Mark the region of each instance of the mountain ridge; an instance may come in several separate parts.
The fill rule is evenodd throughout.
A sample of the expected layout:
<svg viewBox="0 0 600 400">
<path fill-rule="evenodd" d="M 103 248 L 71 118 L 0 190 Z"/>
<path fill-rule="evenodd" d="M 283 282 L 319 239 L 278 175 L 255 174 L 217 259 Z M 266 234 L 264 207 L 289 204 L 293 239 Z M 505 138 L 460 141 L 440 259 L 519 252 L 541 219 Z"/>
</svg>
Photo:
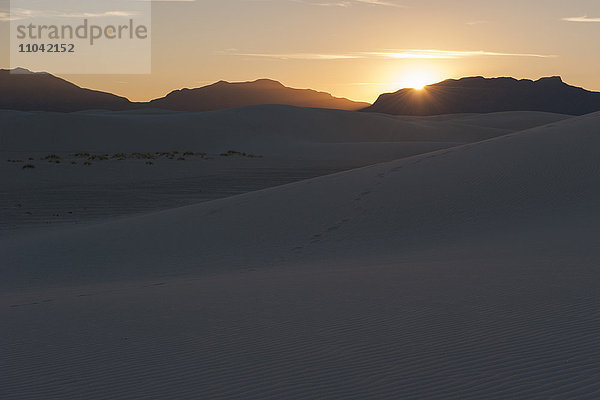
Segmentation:
<svg viewBox="0 0 600 400">
<path fill-rule="evenodd" d="M 328 93 L 309 89 L 300 89 L 288 87 L 278 81 L 266 78 L 243 82 L 230 82 L 222 80 L 203 87 L 175 89 L 162 97 L 145 102 L 133 102 L 124 97 L 110 93 L 81 87 L 64 79 L 45 72 L 32 72 L 22 67 L 11 70 L 0 69 L 0 109 L 25 111 L 74 112 L 96 109 L 115 111 L 126 111 L 140 109 L 161 109 L 173 111 L 212 111 L 247 106 L 277 104 L 311 108 L 320 108 L 402 115 L 425 116 L 464 113 L 483 113 L 513 111 L 538 111 L 572 115 L 583 115 L 600 110 L 600 92 L 595 92 L 566 84 L 560 76 L 550 76 L 535 80 L 506 77 L 487 78 L 480 76 L 449 79 L 417 89 L 404 88 L 392 93 L 383 93 L 372 105 L 334 96 Z"/>
<path fill-rule="evenodd" d="M 230 82 L 222 80 L 210 85 L 198 88 L 185 88 L 173 91 L 161 98 L 152 100 L 146 104 L 156 108 L 181 111 L 209 111 L 253 105 L 278 104 L 305 107 L 338 109 L 356 111 L 369 105 L 368 103 L 351 101 L 345 98 L 335 97 L 328 93 L 309 89 L 301 89 L 286 87 L 279 81 L 263 78 L 258 80 L 243 82 Z"/>
<path fill-rule="evenodd" d="M 509 77 L 487 78 L 477 76 L 457 79 L 448 79 L 438 83 L 426 86 L 422 89 L 402 89 L 395 92 L 380 95 L 376 102 L 361 111 L 382 113 L 396 115 L 410 115 L 421 116 L 464 113 L 483 113 L 509 111 L 539 111 L 575 115 L 585 115 L 600 110 L 600 92 L 594 92 L 566 84 L 560 76 L 543 77 L 537 80 L 517 79 Z"/>
<path fill-rule="evenodd" d="M 133 102 L 124 97 L 105 92 L 80 87 L 64 79 L 45 72 L 32 72 L 23 68 L 17 68 L 12 70 L 0 69 L 0 109 L 8 109 L 22 111 L 74 112 L 95 109 L 102 109 L 114 111 L 124 111 L 136 109 L 155 108 L 178 111 L 209 111 L 253 105 L 278 104 L 305 107 L 347 110 L 359 110 L 369 105 L 369 103 L 357 102 L 344 98 L 335 97 L 328 93 L 307 89 L 290 88 L 277 81 L 265 78 L 246 82 L 228 82 L 222 80 L 200 88 L 183 88 L 172 91 L 163 97 L 146 102 Z"/>
<path fill-rule="evenodd" d="M 112 110 L 126 110 L 132 103 L 126 98 L 109 93 L 80 87 L 68 81 L 45 72 L 32 72 L 23 68 L 18 68 L 13 70 L 0 69 L 0 109 L 8 109 L 24 111 L 51 111 L 58 112 L 81 111 L 96 108 Z"/>
</svg>

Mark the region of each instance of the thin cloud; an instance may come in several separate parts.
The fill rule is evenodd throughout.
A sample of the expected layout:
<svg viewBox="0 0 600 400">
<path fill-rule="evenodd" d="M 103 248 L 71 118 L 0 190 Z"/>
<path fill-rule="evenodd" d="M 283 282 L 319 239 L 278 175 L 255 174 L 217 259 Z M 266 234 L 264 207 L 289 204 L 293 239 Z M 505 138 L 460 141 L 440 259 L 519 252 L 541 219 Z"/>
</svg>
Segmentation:
<svg viewBox="0 0 600 400">
<path fill-rule="evenodd" d="M 404 8 L 404 6 L 400 4 L 396 3 L 392 1 L 378 0 L 351 0 L 329 1 L 321 1 L 299 0 L 291 0 L 293 1 L 313 5 L 317 6 L 334 7 L 348 7 L 360 5 L 382 6 L 389 7 Z"/>
<path fill-rule="evenodd" d="M 400 50 L 396 51 L 368 52 L 363 54 L 393 59 L 454 59 L 470 57 L 493 56 L 516 57 L 552 58 L 556 57 L 555 55 L 551 55 L 527 53 L 511 53 L 482 51 L 458 51 L 438 50 L 427 49 L 423 50 Z"/>
<path fill-rule="evenodd" d="M 90 18 L 113 17 L 130 17 L 138 14 L 134 12 L 122 11 L 110 11 L 99 13 L 68 13 L 53 11 L 32 10 L 26 9 L 13 9 L 10 13 L 6 12 L 0 12 L 0 21 L 6 22 L 7 21 L 16 21 L 25 19 L 38 17 L 57 18 Z"/>
<path fill-rule="evenodd" d="M 225 52 L 222 54 L 237 56 L 256 57 L 277 59 L 284 60 L 337 60 L 352 59 L 363 58 L 357 55 L 341 54 L 329 54 L 307 53 L 245 53 L 229 52 Z"/>
<path fill-rule="evenodd" d="M 598 23 L 600 22 L 600 18 L 594 17 L 583 16 L 579 17 L 570 17 L 562 18 L 563 21 L 573 22 L 577 22 Z"/>
<path fill-rule="evenodd" d="M 360 3 L 367 4 L 383 6 L 394 7 L 403 7 L 405 6 L 395 3 L 386 1 L 376 0 L 355 0 L 356 3 Z"/>
<path fill-rule="evenodd" d="M 121 11 L 107 11 L 109 12 L 97 13 L 52 13 L 45 15 L 48 16 L 56 17 L 73 18 L 89 18 L 112 17 L 128 17 L 137 15 L 139 14 L 135 12 Z"/>
<path fill-rule="evenodd" d="M 220 53 L 226 55 L 267 58 L 285 60 L 340 60 L 363 59 L 375 58 L 392 59 L 456 59 L 472 57 L 522 57 L 545 58 L 554 58 L 558 56 L 552 55 L 525 53 L 510 53 L 483 51 L 453 51 L 428 49 L 426 50 L 404 50 L 363 52 L 349 53 L 247 53 L 232 51 L 227 51 Z"/>
<path fill-rule="evenodd" d="M 357 86 L 389 86 L 390 84 L 390 82 L 358 82 L 356 83 L 352 83 L 348 85 Z"/>
</svg>

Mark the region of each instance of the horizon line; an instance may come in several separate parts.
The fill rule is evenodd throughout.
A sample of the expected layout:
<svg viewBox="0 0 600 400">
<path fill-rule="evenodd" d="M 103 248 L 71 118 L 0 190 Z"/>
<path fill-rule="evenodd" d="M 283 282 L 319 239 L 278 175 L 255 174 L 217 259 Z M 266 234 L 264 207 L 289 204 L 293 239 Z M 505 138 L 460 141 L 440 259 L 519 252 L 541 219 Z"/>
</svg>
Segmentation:
<svg viewBox="0 0 600 400">
<path fill-rule="evenodd" d="M 204 88 L 222 82 L 233 84 L 254 83 L 258 81 L 265 80 L 276 82 L 289 89 L 310 90 L 329 94 L 336 98 L 344 99 L 359 103 L 373 104 L 375 101 L 361 100 L 355 100 L 345 96 L 335 95 L 333 91 L 318 90 L 311 87 L 299 87 L 289 86 L 281 80 L 267 77 L 251 78 L 247 80 L 232 81 L 224 79 L 220 79 L 215 81 L 199 81 L 201 82 L 209 82 L 200 86 L 184 86 L 172 89 L 166 92 L 162 96 L 135 101 L 126 96 L 110 91 L 88 87 L 80 86 L 72 82 L 71 78 L 79 75 L 88 76 L 81 74 L 64 74 L 70 78 L 68 79 L 58 74 L 46 71 L 32 71 L 24 67 L 17 67 L 13 68 L 0 68 L 1 71 L 7 71 L 13 75 L 43 74 L 47 74 L 75 85 L 82 89 L 86 89 L 111 94 L 126 99 L 132 103 L 144 103 L 163 98 L 173 92 L 186 89 L 191 90 Z M 565 82 L 561 75 L 551 75 L 541 76 L 537 78 L 524 78 L 505 75 L 501 76 L 469 75 L 457 77 L 448 77 L 432 83 L 425 85 L 425 87 L 441 83 L 450 80 L 458 80 L 472 78 L 497 79 L 505 78 L 512 79 L 519 81 L 526 80 L 535 82 L 545 78 L 559 77 L 565 84 L 593 92 L 600 92 L 600 90 L 590 89 Z M 345 86 L 366 85 L 381 86 L 392 85 L 393 82 L 354 82 L 343 85 Z M 401 90 L 408 89 L 415 89 L 410 87 L 401 87 L 396 90 L 378 93 L 378 97 L 384 94 L 394 93 Z M 28 72 L 18 73 L 12 73 L 17 70 L 23 70 Z M 128 82 L 119 82 L 125 84 Z"/>
</svg>

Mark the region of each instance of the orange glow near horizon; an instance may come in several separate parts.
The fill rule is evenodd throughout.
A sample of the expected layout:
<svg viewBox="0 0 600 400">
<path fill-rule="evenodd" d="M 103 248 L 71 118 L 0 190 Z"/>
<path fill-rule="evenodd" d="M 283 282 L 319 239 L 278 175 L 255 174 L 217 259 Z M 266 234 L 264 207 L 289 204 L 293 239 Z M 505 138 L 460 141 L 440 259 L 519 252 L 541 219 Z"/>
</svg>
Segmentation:
<svg viewBox="0 0 600 400">
<path fill-rule="evenodd" d="M 436 83 L 440 81 L 439 74 L 435 74 L 429 71 L 422 70 L 420 71 L 412 71 L 402 74 L 393 84 L 397 89 L 410 88 L 418 90 L 422 90 L 425 86 Z"/>
<path fill-rule="evenodd" d="M 308 88 L 357 101 L 374 102 L 382 94 L 405 88 L 419 89 L 446 79 L 472 76 L 525 78 L 534 80 L 548 76 L 560 75 L 567 84 L 600 92 L 600 52 L 589 50 L 596 45 L 600 24 L 592 21 L 600 16 L 600 2 L 596 0 L 577 0 L 576 12 L 573 3 L 542 0 L 493 2 L 452 2 L 437 0 L 422 2 L 347 0 L 257 1 L 235 0 L 209 1 L 171 1 L 152 1 L 152 69 L 150 75 L 67 75 L 52 71 L 50 66 L 44 70 L 85 88 L 110 92 L 137 102 L 160 98 L 176 89 L 201 87 L 218 81 L 241 82 L 269 78 L 293 88 Z M 0 36 L 9 38 L 11 22 L 1 16 L 5 10 L 0 6 Z M 0 53 L 0 68 L 10 68 L 9 50 Z M 590 18 L 574 18 L 585 14 Z"/>
</svg>

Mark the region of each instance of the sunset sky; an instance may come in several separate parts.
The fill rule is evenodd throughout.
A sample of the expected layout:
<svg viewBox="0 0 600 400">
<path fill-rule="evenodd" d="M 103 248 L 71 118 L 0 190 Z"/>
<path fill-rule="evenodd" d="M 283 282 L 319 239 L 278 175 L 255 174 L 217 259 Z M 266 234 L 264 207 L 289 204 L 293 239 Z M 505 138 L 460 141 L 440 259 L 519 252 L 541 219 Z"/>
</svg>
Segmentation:
<svg viewBox="0 0 600 400">
<path fill-rule="evenodd" d="M 495 1 L 473 0 L 219 0 L 169 1 L 153 2 L 152 47 L 152 75 L 108 75 L 102 76 L 68 75 L 62 77 L 82 86 L 112 92 L 136 100 L 146 100 L 162 96 L 175 88 L 203 86 L 219 80 L 242 81 L 264 78 L 276 79 L 288 86 L 321 90 L 343 97 L 372 102 L 381 93 L 463 76 L 482 75 L 487 77 L 502 76 L 536 79 L 543 76 L 561 75 L 567 83 L 600 91 L 600 0 L 513 0 Z M 0 66 L 8 69 L 8 0 L 0 0 L 0 35 L 3 39 Z"/>
</svg>

